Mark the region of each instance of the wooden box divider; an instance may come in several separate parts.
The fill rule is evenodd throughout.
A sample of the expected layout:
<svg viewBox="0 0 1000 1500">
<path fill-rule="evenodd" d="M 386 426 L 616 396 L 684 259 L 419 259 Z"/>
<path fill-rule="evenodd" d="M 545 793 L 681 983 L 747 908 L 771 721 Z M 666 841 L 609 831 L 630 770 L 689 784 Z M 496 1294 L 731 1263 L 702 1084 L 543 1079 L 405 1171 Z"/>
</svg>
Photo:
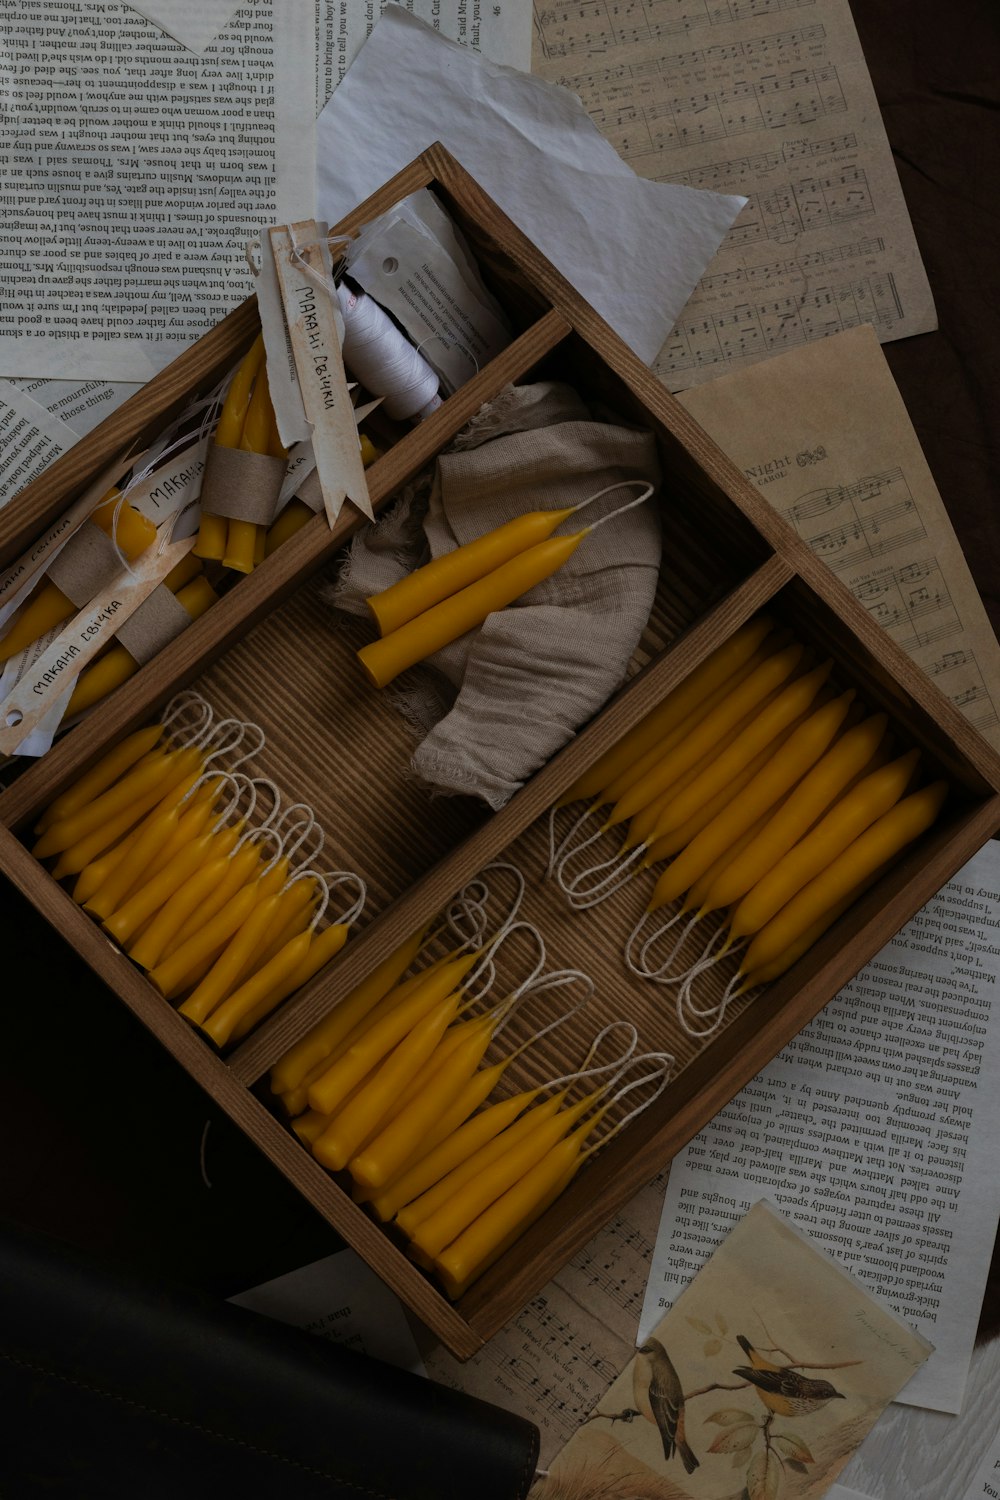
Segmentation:
<svg viewBox="0 0 1000 1500">
<path fill-rule="evenodd" d="M 317 516 L 79 725 L 0 793 L 0 868 L 264 1153 L 460 1359 L 473 1353 L 786 1043 L 1000 825 L 1000 759 L 793 533 L 690 417 L 446 152 L 434 146 L 338 226 L 349 233 L 419 187 L 434 186 L 463 229 L 488 283 L 511 315 L 513 342 L 424 422 L 403 436 L 367 473 L 373 504 L 382 507 L 430 463 L 481 406 L 509 383 L 534 378 L 579 381 L 583 391 L 656 434 L 664 473 L 664 589 L 668 597 L 636 654 L 629 681 L 593 719 L 496 814 L 456 819 L 443 853 L 397 888 L 332 963 L 224 1057 L 187 1023 L 30 854 L 22 841 L 39 811 L 123 734 L 150 720 L 177 689 L 205 679 L 208 695 L 233 691 L 249 630 L 283 630 L 305 580 L 331 558 L 364 522 L 349 506 L 332 530 Z M 498 856 L 537 854 L 541 819 L 577 777 L 748 619 L 765 607 L 822 655 L 833 655 L 839 685 L 855 684 L 866 707 L 885 706 L 905 742 L 921 746 L 927 771 L 947 774 L 955 790 L 939 823 L 788 972 L 750 1003 L 738 1003 L 722 1029 L 699 1046 L 679 1034 L 657 989 L 615 972 L 608 1002 L 676 1047 L 682 1064 L 669 1090 L 595 1159 L 522 1239 L 453 1305 L 406 1257 L 394 1235 L 374 1222 L 339 1181 L 320 1167 L 271 1109 L 265 1082 L 269 1067 L 393 948 L 442 909 L 464 884 Z M 148 441 L 196 394 L 212 389 L 253 339 L 259 321 L 251 298 L 63 457 L 0 514 L 0 564 L 17 555 L 122 449 Z M 538 897 L 556 927 L 571 920 L 540 887 Z M 264 705 L 268 696 L 266 653 L 255 689 Z M 571 940 L 585 953 L 588 928 L 584 921 Z M 379 827 L 372 816 L 372 858 L 377 858 Z M 287 791 L 309 797 L 309 779 Z"/>
</svg>

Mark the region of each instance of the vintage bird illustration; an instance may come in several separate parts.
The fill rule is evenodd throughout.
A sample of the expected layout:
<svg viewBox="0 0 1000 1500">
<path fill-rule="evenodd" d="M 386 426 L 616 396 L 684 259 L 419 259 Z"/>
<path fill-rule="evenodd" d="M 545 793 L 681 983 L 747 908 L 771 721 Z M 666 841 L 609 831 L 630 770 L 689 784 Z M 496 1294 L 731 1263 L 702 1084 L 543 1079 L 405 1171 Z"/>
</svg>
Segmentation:
<svg viewBox="0 0 1000 1500">
<path fill-rule="evenodd" d="M 826 1380 L 808 1378 L 789 1366 L 774 1364 L 758 1352 L 744 1336 L 738 1335 L 737 1340 L 750 1362 L 750 1367 L 737 1367 L 732 1373 L 752 1383 L 761 1401 L 772 1413 L 783 1416 L 797 1416 L 817 1411 L 833 1399 L 847 1399 Z"/>
<path fill-rule="evenodd" d="M 659 1429 L 665 1458 L 669 1460 L 677 1452 L 687 1472 L 691 1473 L 700 1465 L 685 1438 L 685 1408 L 683 1390 L 679 1377 L 663 1345 L 651 1337 L 638 1349 L 633 1374 L 633 1395 L 638 1411 Z"/>
</svg>

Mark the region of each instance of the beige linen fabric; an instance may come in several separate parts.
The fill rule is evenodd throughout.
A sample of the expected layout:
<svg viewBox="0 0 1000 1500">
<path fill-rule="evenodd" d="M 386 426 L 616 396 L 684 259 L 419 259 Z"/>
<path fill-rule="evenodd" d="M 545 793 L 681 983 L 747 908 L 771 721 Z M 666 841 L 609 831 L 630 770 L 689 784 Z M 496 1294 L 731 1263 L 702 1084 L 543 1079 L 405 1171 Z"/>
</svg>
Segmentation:
<svg viewBox="0 0 1000 1500">
<path fill-rule="evenodd" d="M 656 496 L 598 529 L 556 574 L 403 677 L 389 689 L 402 712 L 424 736 L 411 762 L 416 775 L 439 791 L 477 795 L 497 809 L 598 710 L 621 681 L 652 606 L 661 556 Z M 430 558 L 439 556 L 526 511 L 568 507 L 623 479 L 660 482 L 655 443 L 651 433 L 592 418 L 577 394 L 563 384 L 508 387 L 483 408 L 436 463 L 434 473 L 408 490 L 386 518 L 358 535 L 330 596 L 338 609 L 367 616 L 364 601 Z M 635 488 L 610 494 L 559 528 L 563 535 L 610 512 L 638 495 Z"/>
</svg>

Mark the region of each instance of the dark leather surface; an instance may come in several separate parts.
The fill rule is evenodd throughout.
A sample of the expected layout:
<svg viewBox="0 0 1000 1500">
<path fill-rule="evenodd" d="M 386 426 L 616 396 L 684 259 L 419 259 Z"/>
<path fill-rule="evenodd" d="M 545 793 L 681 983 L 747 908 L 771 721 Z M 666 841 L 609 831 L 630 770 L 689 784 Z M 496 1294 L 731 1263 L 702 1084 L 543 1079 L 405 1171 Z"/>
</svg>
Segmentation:
<svg viewBox="0 0 1000 1500">
<path fill-rule="evenodd" d="M 70 1500 L 196 1500 L 238 1495 L 241 1500 L 365 1500 L 521 1500 L 532 1480 L 539 1446 L 533 1425 L 492 1406 L 243 1310 L 164 1283 L 148 1284 L 53 1240 L 0 1225 L 0 1492 L 5 1500 L 60 1495 Z"/>
</svg>

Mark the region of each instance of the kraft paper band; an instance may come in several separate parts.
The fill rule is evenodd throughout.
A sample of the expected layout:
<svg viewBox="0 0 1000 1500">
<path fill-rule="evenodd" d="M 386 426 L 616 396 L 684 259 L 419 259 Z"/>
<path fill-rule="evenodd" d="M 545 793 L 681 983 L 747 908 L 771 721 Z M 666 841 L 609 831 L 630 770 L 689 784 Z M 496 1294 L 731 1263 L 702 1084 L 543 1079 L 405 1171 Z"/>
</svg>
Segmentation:
<svg viewBox="0 0 1000 1500">
<path fill-rule="evenodd" d="M 124 571 L 125 565 L 111 538 L 98 525 L 85 523 L 70 539 L 48 568 L 48 579 L 65 594 L 78 609 L 111 586 Z"/>
<path fill-rule="evenodd" d="M 161 583 L 122 625 L 116 633 L 116 641 L 123 646 L 139 665 L 143 665 L 192 623 L 192 618 L 166 585 Z"/>
<path fill-rule="evenodd" d="M 280 458 L 214 445 L 210 446 L 201 492 L 202 513 L 269 526 L 273 519 L 286 468 L 286 461 Z"/>
</svg>

